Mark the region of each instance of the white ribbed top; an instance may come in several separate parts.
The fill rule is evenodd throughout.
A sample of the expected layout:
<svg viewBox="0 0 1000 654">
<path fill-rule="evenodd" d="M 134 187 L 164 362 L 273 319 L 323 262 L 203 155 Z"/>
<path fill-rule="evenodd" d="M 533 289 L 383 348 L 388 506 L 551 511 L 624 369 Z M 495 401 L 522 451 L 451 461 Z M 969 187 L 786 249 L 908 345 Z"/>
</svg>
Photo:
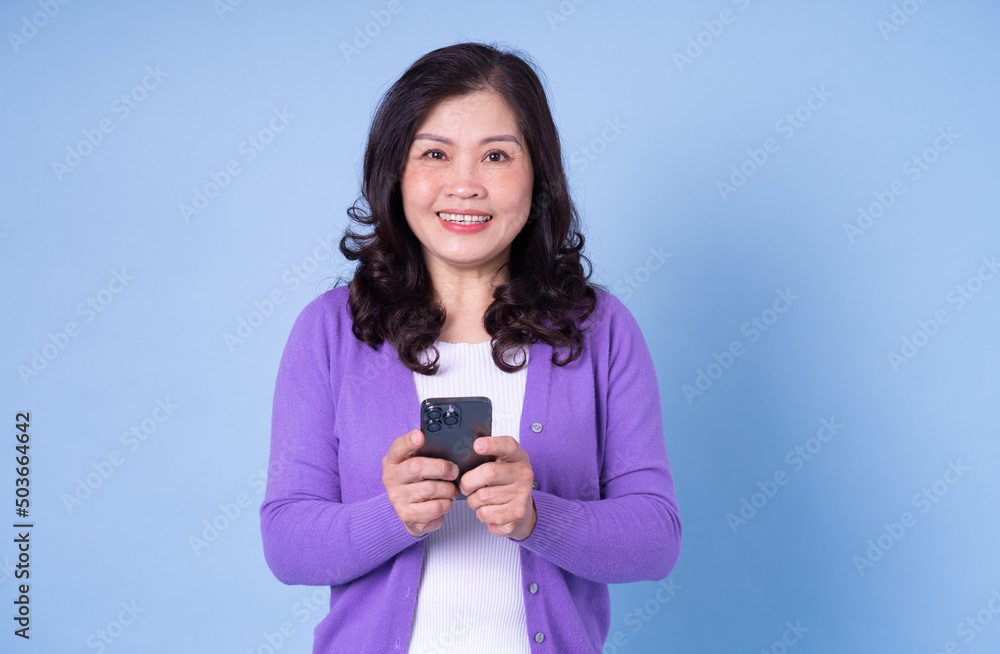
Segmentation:
<svg viewBox="0 0 1000 654">
<path fill-rule="evenodd" d="M 519 546 L 508 538 L 492 535 L 463 499 L 454 501 L 442 527 L 425 537 L 425 552 L 408 654 L 530 654 L 523 597 Z M 413 373 L 419 401 L 434 397 L 483 396 L 490 398 L 493 408 L 492 435 L 509 435 L 519 440 L 519 428 L 525 390 L 527 366 L 514 373 L 504 373 L 492 362 L 491 343 L 450 343 L 438 341 L 435 345 L 440 353 L 438 373 L 430 376 Z M 511 362 L 520 363 L 519 354 Z M 521 350 L 527 359 L 527 347 Z"/>
</svg>

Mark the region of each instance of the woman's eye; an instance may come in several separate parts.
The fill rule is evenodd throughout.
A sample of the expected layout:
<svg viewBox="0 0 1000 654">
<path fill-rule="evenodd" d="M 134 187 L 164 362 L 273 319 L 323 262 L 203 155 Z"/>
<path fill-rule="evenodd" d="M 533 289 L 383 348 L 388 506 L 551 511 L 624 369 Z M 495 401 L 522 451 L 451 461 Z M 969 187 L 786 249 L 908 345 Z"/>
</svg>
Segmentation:
<svg viewBox="0 0 1000 654">
<path fill-rule="evenodd" d="M 492 163 L 499 163 L 509 159 L 509 155 L 503 151 L 495 150 L 486 155 L 487 160 Z M 436 150 L 429 150 L 421 155 L 422 158 L 428 158 L 432 160 L 439 161 L 443 160 L 447 156 L 440 150 L 434 149 Z"/>
</svg>

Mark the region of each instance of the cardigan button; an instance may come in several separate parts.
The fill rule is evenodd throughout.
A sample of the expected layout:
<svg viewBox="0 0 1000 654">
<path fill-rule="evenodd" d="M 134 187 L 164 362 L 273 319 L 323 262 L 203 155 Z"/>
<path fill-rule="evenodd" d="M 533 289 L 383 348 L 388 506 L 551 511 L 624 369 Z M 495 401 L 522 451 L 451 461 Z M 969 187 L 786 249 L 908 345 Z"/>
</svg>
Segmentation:
<svg viewBox="0 0 1000 654">
<path fill-rule="evenodd" d="M 532 482 L 532 488 L 535 490 L 539 489 L 539 484 L 536 479 L 535 481 Z"/>
<path fill-rule="evenodd" d="M 534 640 L 539 643 L 543 642 L 544 640 L 544 634 L 541 632 L 537 632 L 534 637 Z"/>
<path fill-rule="evenodd" d="M 533 594 L 537 593 L 538 589 L 538 585 L 535 583 L 531 583 L 529 587 L 529 592 Z"/>
<path fill-rule="evenodd" d="M 532 422 L 531 428 L 533 432 L 537 433 L 541 432 L 543 428 L 542 424 L 538 422 L 534 422 L 533 424 Z"/>
</svg>

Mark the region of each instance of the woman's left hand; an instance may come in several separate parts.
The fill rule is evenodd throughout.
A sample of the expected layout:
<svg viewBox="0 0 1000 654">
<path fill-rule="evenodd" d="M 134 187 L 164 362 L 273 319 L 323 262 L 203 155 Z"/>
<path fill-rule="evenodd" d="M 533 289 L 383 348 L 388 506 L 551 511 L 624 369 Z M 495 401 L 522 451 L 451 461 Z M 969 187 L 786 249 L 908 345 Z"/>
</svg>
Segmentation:
<svg viewBox="0 0 1000 654">
<path fill-rule="evenodd" d="M 479 520 L 487 525 L 490 533 L 520 541 L 526 539 L 532 532 L 536 524 L 537 516 L 532 495 L 534 477 L 527 453 L 523 450 L 517 440 L 510 436 L 477 437 L 473 445 L 475 451 L 480 454 L 494 456 L 496 460 L 482 464 L 463 475 L 460 481 L 460 489 L 468 498 L 468 505 L 474 509 Z"/>
</svg>

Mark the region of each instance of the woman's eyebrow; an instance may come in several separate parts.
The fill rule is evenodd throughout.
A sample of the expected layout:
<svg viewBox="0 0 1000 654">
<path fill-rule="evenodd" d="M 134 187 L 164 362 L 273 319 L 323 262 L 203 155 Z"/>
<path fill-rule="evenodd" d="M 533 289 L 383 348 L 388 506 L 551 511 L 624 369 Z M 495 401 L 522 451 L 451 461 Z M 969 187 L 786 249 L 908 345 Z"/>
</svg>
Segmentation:
<svg viewBox="0 0 1000 654">
<path fill-rule="evenodd" d="M 479 145 L 484 145 L 488 143 L 504 141 L 512 142 L 519 146 L 521 145 L 519 141 L 515 136 L 509 135 L 496 135 L 482 139 Z M 426 140 L 437 141 L 449 145 L 453 145 L 452 141 L 445 137 L 427 133 L 421 133 L 414 136 L 414 141 L 421 140 Z"/>
</svg>

